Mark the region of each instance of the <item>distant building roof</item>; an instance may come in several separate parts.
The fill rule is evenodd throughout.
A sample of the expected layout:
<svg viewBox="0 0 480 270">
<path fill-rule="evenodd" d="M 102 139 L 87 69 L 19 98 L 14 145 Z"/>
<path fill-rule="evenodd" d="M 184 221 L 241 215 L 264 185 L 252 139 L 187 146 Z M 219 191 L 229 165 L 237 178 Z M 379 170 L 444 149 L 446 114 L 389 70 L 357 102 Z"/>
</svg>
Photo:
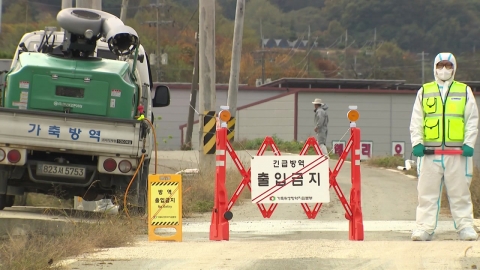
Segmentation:
<svg viewBox="0 0 480 270">
<path fill-rule="evenodd" d="M 261 87 L 275 87 L 281 88 L 285 87 L 292 88 L 330 88 L 346 89 L 344 88 L 353 89 L 374 89 L 397 90 L 419 90 L 422 84 L 409 84 L 404 80 L 377 80 L 355 79 L 345 79 L 311 78 L 283 78 L 261 85 Z M 461 81 L 471 87 L 473 91 L 480 91 L 480 81 Z"/>
</svg>

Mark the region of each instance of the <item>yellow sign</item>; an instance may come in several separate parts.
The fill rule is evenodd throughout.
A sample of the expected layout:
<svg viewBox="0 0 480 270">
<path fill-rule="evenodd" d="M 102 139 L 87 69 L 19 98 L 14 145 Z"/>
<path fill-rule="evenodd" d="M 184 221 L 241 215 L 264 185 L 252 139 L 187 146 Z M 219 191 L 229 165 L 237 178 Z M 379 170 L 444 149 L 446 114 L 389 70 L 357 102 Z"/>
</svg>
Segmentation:
<svg viewBox="0 0 480 270">
<path fill-rule="evenodd" d="M 149 241 L 157 240 L 172 241 L 182 241 L 182 179 L 181 175 L 153 174 L 148 176 L 148 235 Z M 155 233 L 156 228 L 174 228 L 176 231 L 174 235 L 170 236 L 161 236 Z"/>
</svg>

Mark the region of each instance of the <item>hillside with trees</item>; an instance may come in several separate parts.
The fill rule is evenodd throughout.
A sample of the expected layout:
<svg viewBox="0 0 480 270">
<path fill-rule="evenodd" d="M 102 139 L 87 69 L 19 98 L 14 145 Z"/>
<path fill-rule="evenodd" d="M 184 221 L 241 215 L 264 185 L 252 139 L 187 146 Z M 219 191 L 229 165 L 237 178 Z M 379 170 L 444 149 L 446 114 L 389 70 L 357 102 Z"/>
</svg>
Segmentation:
<svg viewBox="0 0 480 270">
<path fill-rule="evenodd" d="M 261 37 L 273 39 L 307 40 L 310 32 L 310 44 L 318 44 L 313 49 L 277 48 L 268 48 L 269 52 L 265 54 L 265 78 L 275 79 L 286 77 L 391 79 L 404 79 L 411 83 L 420 83 L 422 76 L 422 50 L 425 54 L 425 80 L 432 80 L 432 60 L 438 52 L 447 51 L 454 53 L 459 64 L 458 80 L 478 80 L 480 56 L 475 49 L 480 36 L 480 1 L 430 0 L 300 0 L 292 1 L 270 0 L 246 0 L 246 7 L 240 82 L 254 85 L 256 80 L 262 77 L 261 54 L 253 53 L 261 49 Z M 160 20 L 174 22 L 159 26 L 160 50 L 168 55 L 168 64 L 162 66 L 162 81 L 191 82 L 195 46 L 195 35 L 198 25 L 198 0 L 166 0 L 170 8 L 160 11 Z M 4 0 L 2 24 L 0 35 L 0 58 L 10 58 L 21 36 L 27 31 L 42 29 L 46 26 L 58 26 L 55 17 L 60 8 L 60 1 L 36 0 Z M 216 59 L 218 83 L 228 83 L 229 75 L 236 0 L 217 0 L 216 27 Z M 135 28 L 140 35 L 141 41 L 149 53 L 156 52 L 157 28 L 148 21 L 156 21 L 156 10 L 150 6 L 152 0 L 130 0 L 126 23 Z M 120 16 L 120 0 L 103 0 L 103 10 Z"/>
</svg>

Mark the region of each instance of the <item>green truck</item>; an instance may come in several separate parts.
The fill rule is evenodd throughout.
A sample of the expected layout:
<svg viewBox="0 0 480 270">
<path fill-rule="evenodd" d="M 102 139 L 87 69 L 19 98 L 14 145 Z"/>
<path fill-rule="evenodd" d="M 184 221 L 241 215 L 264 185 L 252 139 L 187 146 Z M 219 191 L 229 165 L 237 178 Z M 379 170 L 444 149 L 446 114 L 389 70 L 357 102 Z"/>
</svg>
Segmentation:
<svg viewBox="0 0 480 270">
<path fill-rule="evenodd" d="M 48 194 L 64 198 L 78 196 L 90 201 L 116 196 L 123 206 L 124 195 L 128 187 L 128 204 L 144 212 L 146 207 L 147 181 L 155 141 L 153 137 L 153 107 L 164 107 L 170 105 L 170 89 L 162 85 L 153 88 L 149 59 L 134 29 L 126 25 L 116 16 L 102 11 L 82 8 L 68 8 L 60 11 L 56 18 L 63 32 L 51 27 L 24 34 L 20 41 L 9 71 L 3 76 L 0 115 L 0 210 L 13 206 L 15 195 L 22 195 L 26 192 Z"/>
</svg>

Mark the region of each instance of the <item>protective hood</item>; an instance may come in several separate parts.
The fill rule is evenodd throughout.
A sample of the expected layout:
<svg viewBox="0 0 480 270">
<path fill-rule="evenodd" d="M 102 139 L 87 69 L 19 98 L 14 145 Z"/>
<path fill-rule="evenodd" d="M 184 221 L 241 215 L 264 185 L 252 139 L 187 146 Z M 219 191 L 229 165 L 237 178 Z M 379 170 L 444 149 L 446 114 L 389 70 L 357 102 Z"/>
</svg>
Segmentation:
<svg viewBox="0 0 480 270">
<path fill-rule="evenodd" d="M 322 110 L 327 110 L 328 109 L 328 105 L 324 103 L 323 106 L 322 104 L 320 108 L 324 109 Z"/>
<path fill-rule="evenodd" d="M 439 85 L 443 85 L 444 83 L 439 77 L 437 71 L 436 66 L 440 61 L 447 60 L 453 63 L 453 72 L 451 78 L 444 82 L 448 82 L 448 84 L 451 84 L 454 79 L 457 68 L 457 65 L 456 60 L 453 54 L 446 52 L 443 53 L 439 53 L 435 58 L 434 64 L 433 67 L 434 76 L 436 81 Z"/>
</svg>

